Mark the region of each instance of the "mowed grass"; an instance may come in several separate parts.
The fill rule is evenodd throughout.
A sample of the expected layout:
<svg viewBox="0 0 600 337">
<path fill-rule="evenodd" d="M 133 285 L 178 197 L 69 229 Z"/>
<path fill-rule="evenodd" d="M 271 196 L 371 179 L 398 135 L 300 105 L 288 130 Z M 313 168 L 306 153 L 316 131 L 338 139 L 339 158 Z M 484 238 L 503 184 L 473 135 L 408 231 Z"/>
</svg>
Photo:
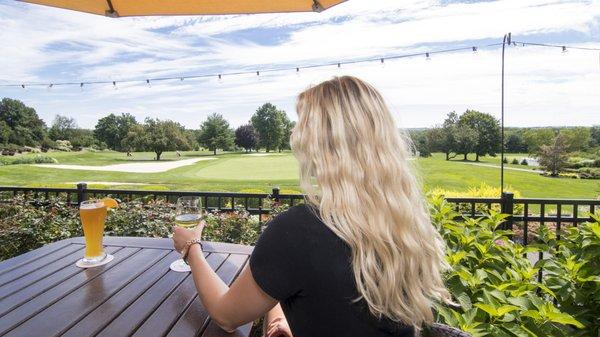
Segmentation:
<svg viewBox="0 0 600 337">
<path fill-rule="evenodd" d="M 278 186 L 285 192 L 299 192 L 298 181 L 298 166 L 296 160 L 291 153 L 272 153 L 265 156 L 249 155 L 242 153 L 219 153 L 215 160 L 201 161 L 194 164 L 159 173 L 134 173 L 70 170 L 22 165 L 14 165 L 0 166 L 0 186 L 72 187 L 78 181 L 125 183 L 120 185 L 91 184 L 91 187 L 106 188 L 158 190 L 242 191 L 247 192 L 270 191 L 272 187 Z M 437 187 L 449 190 L 465 191 L 470 187 L 485 183 L 492 186 L 500 186 L 500 170 L 496 167 L 484 167 L 466 164 L 459 160 L 445 161 L 443 154 L 435 154 L 429 158 L 419 158 L 413 162 L 426 190 Z M 505 184 L 521 192 L 524 197 L 557 198 L 597 198 L 600 194 L 600 181 L 545 177 L 533 172 L 516 171 L 506 169 L 505 174 Z M 60 164 L 97 165 L 106 165 L 133 162 L 151 163 L 154 153 L 134 153 L 132 157 L 127 157 L 125 153 L 111 152 L 54 152 L 48 154 L 58 160 Z M 186 159 L 200 156 L 212 156 L 211 152 L 182 152 L 179 158 L 173 151 L 162 155 L 166 160 Z M 499 159 L 484 157 L 480 162 L 490 164 L 499 164 Z M 514 166 L 521 168 L 528 168 L 520 165 Z"/>
</svg>

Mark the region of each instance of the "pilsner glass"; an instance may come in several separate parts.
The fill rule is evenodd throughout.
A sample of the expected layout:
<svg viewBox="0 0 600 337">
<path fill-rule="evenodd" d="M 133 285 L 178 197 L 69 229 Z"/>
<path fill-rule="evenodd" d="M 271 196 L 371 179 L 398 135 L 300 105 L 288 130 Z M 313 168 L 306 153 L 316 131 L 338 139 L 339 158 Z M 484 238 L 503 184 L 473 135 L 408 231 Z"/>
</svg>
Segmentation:
<svg viewBox="0 0 600 337">
<path fill-rule="evenodd" d="M 194 228 L 199 224 L 202 218 L 202 211 L 201 198 L 193 196 L 187 196 L 178 198 L 176 206 L 175 225 L 186 228 Z M 183 259 L 179 259 L 170 264 L 170 269 L 177 272 L 190 272 L 191 270 L 188 264 Z"/>
<path fill-rule="evenodd" d="M 85 251 L 83 260 L 83 264 L 96 264 L 102 261 L 107 257 L 102 244 L 106 217 L 107 217 L 107 208 L 106 204 L 99 200 L 82 201 L 79 208 L 85 241 Z"/>
</svg>

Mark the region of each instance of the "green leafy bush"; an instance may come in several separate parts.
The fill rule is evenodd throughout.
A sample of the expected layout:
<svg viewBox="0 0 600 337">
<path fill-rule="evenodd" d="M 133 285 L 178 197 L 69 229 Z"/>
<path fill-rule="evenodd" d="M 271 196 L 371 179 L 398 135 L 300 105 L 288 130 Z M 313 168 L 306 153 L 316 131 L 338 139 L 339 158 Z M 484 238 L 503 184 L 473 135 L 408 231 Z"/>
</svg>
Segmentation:
<svg viewBox="0 0 600 337">
<path fill-rule="evenodd" d="M 54 163 L 59 163 L 56 159 L 45 155 L 36 155 L 32 156 L 8 157 L 0 157 L 0 165 L 7 165 L 28 164 Z"/>
<path fill-rule="evenodd" d="M 519 160 L 517 158 L 513 158 L 513 161 L 512 159 L 511 164 L 516 165 L 517 165 L 519 164 Z"/>
<path fill-rule="evenodd" d="M 438 320 L 468 332 L 475 336 L 598 336 L 589 332 L 597 328 L 586 324 L 589 320 L 584 320 L 581 315 L 581 305 L 574 301 L 568 307 L 560 304 L 559 286 L 551 282 L 548 274 L 542 283 L 537 282 L 537 275 L 540 267 L 550 265 L 554 255 L 547 254 L 547 259 L 533 265 L 525 254 L 543 251 L 548 252 L 555 242 L 548 241 L 524 247 L 510 240 L 511 231 L 493 230 L 507 217 L 492 210 L 487 217 L 476 219 L 465 219 L 459 222 L 453 220 L 457 215 L 452 206 L 440 198 L 434 198 L 431 203 L 432 220 L 447 244 L 447 260 L 452 268 L 446 276 L 447 284 L 458 305 L 454 307 L 436 305 Z M 600 258 L 600 252 L 596 251 L 580 257 L 588 260 L 579 260 L 584 265 Z M 562 275 L 567 272 L 565 264 L 556 267 L 556 275 Z M 598 307 L 589 306 L 590 317 L 599 316 Z M 598 287 L 598 269 L 588 271 L 595 277 L 595 286 Z M 592 276 L 585 274 L 584 279 L 588 280 Z M 571 235 L 580 235 L 575 229 Z M 553 300 L 559 301 L 559 305 L 554 305 Z M 547 230 L 543 235 L 549 235 Z"/>
<path fill-rule="evenodd" d="M 26 201 L 22 196 L 18 196 L 8 203 L 0 203 L 0 261 L 23 253 L 49 243 L 63 239 L 82 235 L 78 211 L 75 207 L 69 206 L 64 201 L 52 200 L 47 204 L 34 205 Z M 118 209 L 111 210 L 105 225 L 105 234 L 113 236 L 166 237 L 172 232 L 174 213 L 174 205 L 166 202 L 141 199 L 120 204 Z M 211 213 L 206 216 L 207 226 L 204 233 L 204 240 L 244 244 L 254 244 L 260 232 L 260 228 L 257 216 L 252 216 L 242 209 L 226 213 Z"/>
</svg>

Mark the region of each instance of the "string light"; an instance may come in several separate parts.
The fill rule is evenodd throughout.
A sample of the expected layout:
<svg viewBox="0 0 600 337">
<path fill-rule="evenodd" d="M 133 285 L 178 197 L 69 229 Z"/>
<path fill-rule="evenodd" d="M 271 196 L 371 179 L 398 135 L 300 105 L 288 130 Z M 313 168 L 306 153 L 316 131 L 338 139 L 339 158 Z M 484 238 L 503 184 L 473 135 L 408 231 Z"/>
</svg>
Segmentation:
<svg viewBox="0 0 600 337">
<path fill-rule="evenodd" d="M 152 86 L 149 79 L 146 79 L 146 80 L 147 85 L 150 89 Z"/>
<path fill-rule="evenodd" d="M 80 84 L 80 91 L 84 92 L 82 91 L 84 91 L 83 86 L 84 88 L 84 84 L 82 81 Z"/>
<path fill-rule="evenodd" d="M 47 91 L 51 91 L 51 90 L 53 86 L 52 82 L 51 84 L 48 85 L 47 90 Z"/>
<path fill-rule="evenodd" d="M 232 76 L 255 73 L 259 77 L 261 72 L 277 72 L 294 70 L 298 76 L 301 68 L 318 68 L 336 65 L 339 70 L 343 64 L 352 64 L 379 61 L 383 68 L 385 65 L 385 59 L 389 60 L 422 56 L 424 53 L 411 53 L 409 54 L 390 55 L 383 57 L 382 56 L 359 59 L 352 59 L 344 61 L 304 65 L 300 66 L 274 68 L 249 71 L 241 71 L 216 74 L 201 74 L 197 75 L 168 77 L 139 79 L 130 79 L 120 80 L 121 83 L 139 83 L 145 81 L 151 88 L 151 81 L 180 80 L 188 79 L 205 78 L 216 76 L 221 84 L 224 75 Z M 108 84 L 112 83 L 114 89 L 118 91 L 117 81 L 107 80 L 101 81 L 79 82 L 30 83 L 0 84 L 0 87 L 20 87 L 24 89 L 28 87 L 42 86 L 49 87 L 60 86 L 79 85 L 82 91 L 85 84 Z M 529 45 L 532 46 L 560 48 L 565 54 L 569 49 L 595 51 L 600 51 L 600 48 L 584 47 L 577 47 L 562 45 L 555 45 L 523 41 L 518 41 L 512 40 L 511 45 L 515 46 L 519 45 L 524 47 Z M 433 53 L 437 54 L 463 51 L 469 50 L 476 54 L 480 48 L 501 46 L 503 43 L 493 43 L 485 45 L 462 47 L 458 47 L 450 49 L 436 50 L 425 53 L 426 60 L 430 60 Z"/>
</svg>

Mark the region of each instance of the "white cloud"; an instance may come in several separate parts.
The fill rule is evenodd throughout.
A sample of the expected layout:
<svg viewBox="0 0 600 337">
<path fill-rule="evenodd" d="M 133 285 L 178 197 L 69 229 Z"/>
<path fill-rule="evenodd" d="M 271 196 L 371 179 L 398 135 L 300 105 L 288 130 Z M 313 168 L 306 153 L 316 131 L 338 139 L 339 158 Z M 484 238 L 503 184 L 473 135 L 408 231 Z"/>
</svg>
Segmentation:
<svg viewBox="0 0 600 337">
<path fill-rule="evenodd" d="M 137 18 L 114 19 L 20 3 L 0 3 L 0 40 L 4 42 L 0 62 L 3 66 L 0 82 L 111 80 L 224 72 L 287 65 L 306 64 L 377 55 L 422 51 L 456 45 L 467 45 L 498 41 L 509 30 L 519 39 L 543 39 L 547 41 L 600 47 L 600 0 L 570 1 L 512 0 L 441 5 L 437 1 L 351 0 L 322 13 L 274 14 L 225 16 Z M 419 58 L 386 61 L 384 69 L 378 63 L 304 70 L 297 77 L 294 71 L 224 78 L 221 84 L 215 78 L 185 81 L 153 82 L 152 86 L 120 84 L 117 91 L 110 85 L 86 85 L 82 93 L 78 87 L 28 90 L 0 88 L 0 96 L 18 98 L 35 107 L 48 123 L 56 113 L 75 116 L 81 126 L 92 127 L 98 118 L 110 112 L 130 112 L 140 119 L 147 117 L 171 118 L 195 128 L 208 113 L 221 112 L 236 126 L 246 122 L 259 104 L 270 101 L 285 108 L 293 119 L 294 97 L 310 84 L 343 73 L 353 74 L 370 81 L 383 92 L 399 121 L 406 126 L 428 126 L 437 123 L 448 111 L 474 108 L 499 115 L 499 52 L 497 48 L 471 53 L 434 55 L 430 61 Z M 510 47 L 507 57 L 507 125 L 582 125 L 600 123 L 600 63 L 599 54 L 572 50 L 564 55 L 559 50 L 530 47 Z"/>
</svg>

